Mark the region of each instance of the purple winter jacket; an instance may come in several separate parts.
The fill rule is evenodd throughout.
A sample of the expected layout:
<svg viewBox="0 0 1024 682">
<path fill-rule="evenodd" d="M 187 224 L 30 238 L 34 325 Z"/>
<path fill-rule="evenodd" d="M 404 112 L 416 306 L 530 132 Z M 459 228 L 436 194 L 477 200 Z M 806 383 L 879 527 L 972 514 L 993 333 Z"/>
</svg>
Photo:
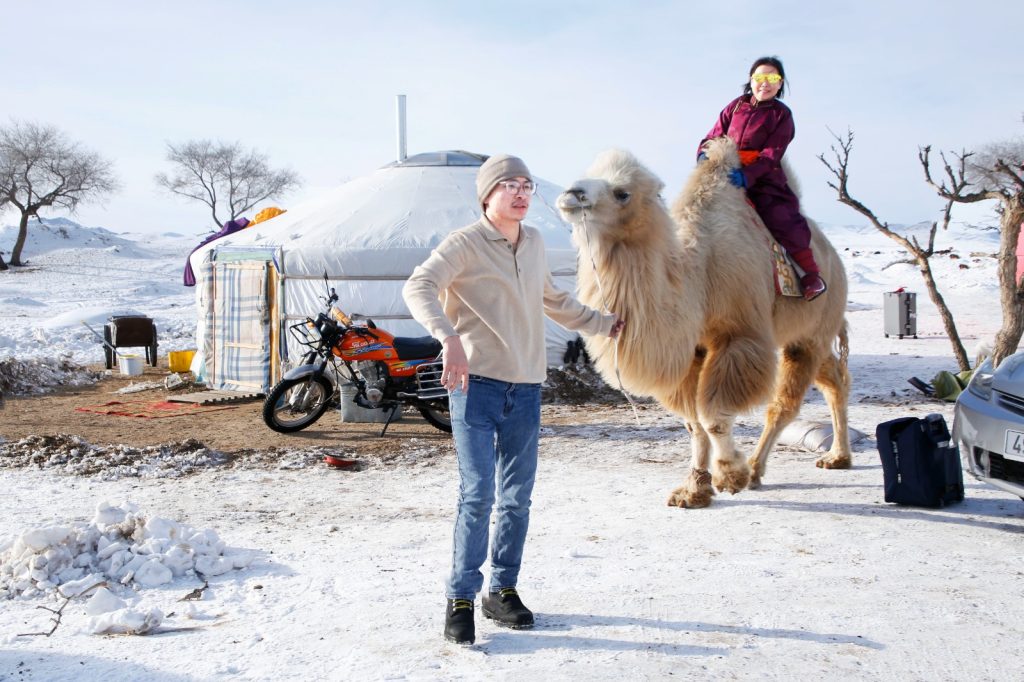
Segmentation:
<svg viewBox="0 0 1024 682">
<path fill-rule="evenodd" d="M 731 102 L 720 113 L 718 120 L 701 144 L 712 138 L 726 134 L 735 141 L 739 150 L 756 150 L 759 158 L 742 168 L 746 183 L 747 196 L 770 232 L 792 255 L 807 273 L 816 273 L 818 268 L 809 249 L 811 237 L 810 227 L 800 211 L 799 200 L 788 184 L 781 160 L 795 132 L 792 114 L 786 105 L 776 99 L 759 102 L 744 94 Z"/>
<path fill-rule="evenodd" d="M 700 147 L 709 139 L 726 135 L 733 139 L 740 150 L 757 150 L 760 154 L 759 158 L 749 165 L 744 166 L 742 170 L 747 182 L 748 193 L 773 195 L 777 197 L 792 196 L 781 163 L 782 158 L 795 133 L 795 128 L 791 111 L 786 105 L 776 99 L 750 104 L 753 99 L 750 95 L 741 95 L 726 106 L 721 112 L 715 125 L 701 142 Z"/>
</svg>

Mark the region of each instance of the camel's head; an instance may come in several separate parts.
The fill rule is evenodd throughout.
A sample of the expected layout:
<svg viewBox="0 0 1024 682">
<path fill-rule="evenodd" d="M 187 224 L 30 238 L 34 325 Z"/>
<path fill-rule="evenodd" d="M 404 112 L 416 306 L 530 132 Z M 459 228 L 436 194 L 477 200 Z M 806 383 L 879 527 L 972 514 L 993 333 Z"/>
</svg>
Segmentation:
<svg viewBox="0 0 1024 682">
<path fill-rule="evenodd" d="M 615 241 L 628 239 L 644 226 L 650 224 L 652 210 L 665 215 L 665 204 L 659 194 L 663 186 L 661 180 L 645 167 L 630 152 L 614 149 L 600 154 L 588 170 L 585 178 L 576 182 L 558 197 L 557 204 L 564 218 L 578 228 L 584 222 L 602 238 Z"/>
</svg>

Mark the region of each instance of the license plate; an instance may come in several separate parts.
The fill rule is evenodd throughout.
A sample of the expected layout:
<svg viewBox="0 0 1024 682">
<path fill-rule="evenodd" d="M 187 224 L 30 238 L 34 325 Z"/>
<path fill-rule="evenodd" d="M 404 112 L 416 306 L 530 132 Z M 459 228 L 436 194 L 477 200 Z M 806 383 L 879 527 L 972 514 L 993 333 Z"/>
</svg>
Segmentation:
<svg viewBox="0 0 1024 682">
<path fill-rule="evenodd" d="M 1024 461 L 1024 432 L 1010 430 L 1006 430 L 1005 441 L 1004 455 L 1008 458 L 1020 461 Z"/>
</svg>

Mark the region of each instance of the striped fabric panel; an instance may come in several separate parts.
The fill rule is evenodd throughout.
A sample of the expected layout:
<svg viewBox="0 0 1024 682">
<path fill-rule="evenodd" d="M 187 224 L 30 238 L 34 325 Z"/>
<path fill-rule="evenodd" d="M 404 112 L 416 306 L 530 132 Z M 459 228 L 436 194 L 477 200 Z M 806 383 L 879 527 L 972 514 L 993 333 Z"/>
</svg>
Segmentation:
<svg viewBox="0 0 1024 682">
<path fill-rule="evenodd" d="M 210 386 L 218 390 L 268 391 L 270 386 L 270 331 L 267 295 L 267 262 L 222 262 L 215 265 L 216 276 L 214 314 L 215 361 Z"/>
</svg>

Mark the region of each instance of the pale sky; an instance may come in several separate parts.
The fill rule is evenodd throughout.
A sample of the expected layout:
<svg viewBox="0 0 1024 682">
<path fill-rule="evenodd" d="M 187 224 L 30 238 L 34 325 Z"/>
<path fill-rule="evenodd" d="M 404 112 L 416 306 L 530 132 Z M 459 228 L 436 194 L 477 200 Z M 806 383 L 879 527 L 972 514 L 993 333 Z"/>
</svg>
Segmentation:
<svg viewBox="0 0 1024 682">
<path fill-rule="evenodd" d="M 273 165 L 298 171 L 304 186 L 277 203 L 285 208 L 396 159 L 395 95 L 407 95 L 409 153 L 451 149 L 520 155 L 536 175 L 564 186 L 579 177 L 597 153 L 612 146 L 630 150 L 664 180 L 671 201 L 693 166 L 695 148 L 727 102 L 740 93 L 751 61 L 765 54 L 781 56 L 788 75 L 785 101 L 793 110 L 798 134 L 787 155 L 802 186 L 804 214 L 825 223 L 862 224 L 867 221 L 836 200 L 818 156 L 833 143 L 829 130 L 856 132 L 851 168 L 851 193 L 893 224 L 937 219 L 942 203 L 925 184 L 917 156 L 919 145 L 953 151 L 1024 135 L 1021 48 L 1024 2 L 997 0 L 975 5 L 947 0 L 928 2 L 607 2 L 603 0 L 472 2 L 223 1 L 91 2 L 0 0 L 3 123 L 16 119 L 54 124 L 79 142 L 113 160 L 122 189 L 103 204 L 83 206 L 74 220 L 119 231 L 200 233 L 212 228 L 207 208 L 158 191 L 152 176 L 167 169 L 166 143 L 202 138 L 239 142 L 267 153 Z M 958 214 L 966 221 L 991 220 L 992 210 Z"/>
</svg>

